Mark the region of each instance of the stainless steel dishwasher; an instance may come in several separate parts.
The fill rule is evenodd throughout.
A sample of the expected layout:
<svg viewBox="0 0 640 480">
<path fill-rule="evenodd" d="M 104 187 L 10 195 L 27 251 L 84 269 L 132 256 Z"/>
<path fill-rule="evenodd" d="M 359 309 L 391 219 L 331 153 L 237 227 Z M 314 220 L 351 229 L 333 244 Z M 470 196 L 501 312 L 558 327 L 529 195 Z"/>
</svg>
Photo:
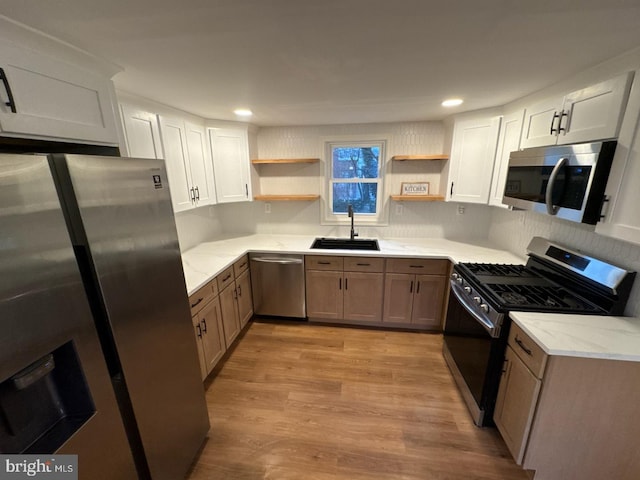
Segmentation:
<svg viewBox="0 0 640 480">
<path fill-rule="evenodd" d="M 251 253 L 250 257 L 252 286 L 253 292 L 254 311 L 256 315 L 264 315 L 306 319 L 304 255 L 291 254 L 277 254 Z"/>
</svg>

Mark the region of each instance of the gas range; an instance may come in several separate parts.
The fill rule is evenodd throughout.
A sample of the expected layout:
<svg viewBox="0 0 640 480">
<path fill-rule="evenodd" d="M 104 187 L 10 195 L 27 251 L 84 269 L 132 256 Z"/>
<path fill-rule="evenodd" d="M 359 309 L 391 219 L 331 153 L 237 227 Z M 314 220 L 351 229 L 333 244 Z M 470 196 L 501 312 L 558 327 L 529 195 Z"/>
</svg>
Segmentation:
<svg viewBox="0 0 640 480">
<path fill-rule="evenodd" d="M 460 278 L 475 286 L 477 290 L 482 292 L 483 301 L 491 304 L 493 308 L 504 312 L 519 310 L 548 312 L 598 314 L 607 312 L 583 297 L 560 286 L 524 265 L 482 264 L 461 263 L 456 266 L 453 279 Z"/>
<path fill-rule="evenodd" d="M 522 311 L 600 315 L 619 315 L 623 313 L 635 277 L 635 273 L 558 245 L 539 237 L 534 237 L 528 247 L 529 258 L 526 265 L 512 265 L 477 263 L 462 263 L 455 265 L 450 280 L 451 289 L 444 331 L 443 353 L 476 424 L 480 426 L 491 424 L 510 326 L 509 312 Z"/>
</svg>

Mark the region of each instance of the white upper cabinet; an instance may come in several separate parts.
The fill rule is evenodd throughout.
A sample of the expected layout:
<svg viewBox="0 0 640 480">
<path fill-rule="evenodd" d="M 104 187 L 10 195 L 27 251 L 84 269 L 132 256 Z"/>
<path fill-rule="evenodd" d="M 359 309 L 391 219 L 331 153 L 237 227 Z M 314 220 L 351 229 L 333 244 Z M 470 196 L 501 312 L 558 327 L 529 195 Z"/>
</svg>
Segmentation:
<svg viewBox="0 0 640 480">
<path fill-rule="evenodd" d="M 605 193 L 607 200 L 603 213 L 604 217 L 596 226 L 596 233 L 633 243 L 640 244 L 640 216 L 637 209 L 640 204 L 640 149 L 640 81 L 640 70 L 637 70 L 634 84 L 631 91 L 628 104 L 621 127 L 615 154 Z"/>
<path fill-rule="evenodd" d="M 485 204 L 488 202 L 499 130 L 500 126 L 500 117 L 490 117 L 481 119 L 456 121 L 454 127 L 449 169 L 449 182 L 446 200 L 460 202 Z"/>
<path fill-rule="evenodd" d="M 214 171 L 209 149 L 207 145 L 206 132 L 204 127 L 196 124 L 185 121 L 185 131 L 187 148 L 192 181 L 195 189 L 196 197 L 196 202 L 198 206 L 216 203 L 216 198 L 214 180 Z"/>
<path fill-rule="evenodd" d="M 504 192 L 510 153 L 519 149 L 525 111 L 521 110 L 511 114 L 503 116 L 500 129 L 495 160 L 489 200 L 490 205 L 506 207 L 502 202 Z"/>
<path fill-rule="evenodd" d="M 246 201 L 251 201 L 250 163 L 248 145 L 248 131 L 240 128 L 209 128 L 210 142 L 215 175 L 215 184 L 218 203 L 226 203 Z"/>
<path fill-rule="evenodd" d="M 150 113 L 135 107 L 123 104 L 121 107 L 122 120 L 126 139 L 126 154 L 131 157 L 157 159 L 163 158 L 162 148 L 157 116 L 155 113 Z"/>
<path fill-rule="evenodd" d="M 21 48 L 0 40 L 0 124 L 0 130 L 3 135 L 43 139 L 118 145 L 118 139 L 111 81 L 103 76 L 30 50 Z"/>
<path fill-rule="evenodd" d="M 625 110 L 626 103 L 632 78 L 631 72 L 609 80 L 571 93 L 563 97 L 553 98 L 527 107 L 524 128 L 522 136 L 521 147 L 526 148 L 559 144 L 568 144 L 608 139 L 617 137 Z"/>
<path fill-rule="evenodd" d="M 213 203 L 213 173 L 209 158 L 202 142 L 204 138 L 204 128 L 196 125 L 187 124 L 183 119 L 161 115 L 160 120 L 160 130 L 174 211 L 178 212 Z"/>
</svg>

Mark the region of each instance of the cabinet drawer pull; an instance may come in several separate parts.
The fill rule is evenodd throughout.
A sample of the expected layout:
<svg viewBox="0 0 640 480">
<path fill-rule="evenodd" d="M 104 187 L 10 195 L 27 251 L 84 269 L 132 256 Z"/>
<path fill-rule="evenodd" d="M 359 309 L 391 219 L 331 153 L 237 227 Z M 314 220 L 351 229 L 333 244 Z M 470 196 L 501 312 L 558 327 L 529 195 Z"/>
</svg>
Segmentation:
<svg viewBox="0 0 640 480">
<path fill-rule="evenodd" d="M 567 130 L 566 127 L 569 125 L 565 125 L 565 127 L 562 127 L 562 122 L 563 118 L 567 117 L 567 122 L 565 123 L 568 123 L 568 111 L 566 112 L 563 110 L 560 115 L 559 121 L 558 124 L 558 134 L 560 134 L 560 132 L 565 132 L 565 135 Z"/>
<path fill-rule="evenodd" d="M 241 285 L 238 285 L 237 290 L 238 288 L 238 295 L 241 296 L 242 296 Z"/>
<path fill-rule="evenodd" d="M 345 278 L 345 290 L 348 290 L 348 278 Z"/>
<path fill-rule="evenodd" d="M 202 330 L 205 334 L 207 331 L 206 318 L 205 320 L 204 318 L 201 322 L 202 326 Z"/>
<path fill-rule="evenodd" d="M 241 269 L 245 267 L 247 264 L 247 262 L 242 262 L 244 263 L 240 264 L 239 268 Z"/>
<path fill-rule="evenodd" d="M 317 264 L 322 265 L 331 265 L 331 262 L 325 261 L 318 261 Z"/>
<path fill-rule="evenodd" d="M 339 278 L 339 290 L 343 289 L 342 288 L 342 278 Z"/>
<path fill-rule="evenodd" d="M 515 340 L 516 344 L 529 356 L 532 356 L 532 351 L 524 345 L 524 344 L 516 335 Z"/>
<path fill-rule="evenodd" d="M 556 112 L 555 111 L 553 116 L 550 128 L 550 135 L 552 135 L 556 132 L 558 132 L 558 129 L 554 128 L 555 120 L 560 118 L 560 115 Z"/>
<path fill-rule="evenodd" d="M 416 290 L 417 295 L 420 291 L 420 286 L 421 282 L 419 280 L 417 283 Z"/>
<path fill-rule="evenodd" d="M 200 325 L 201 324 L 198 324 L 196 325 L 197 333 L 198 338 L 202 338 L 202 331 Z"/>
<path fill-rule="evenodd" d="M 410 283 L 410 293 L 413 293 L 413 287 L 414 283 L 413 279 Z"/>
<path fill-rule="evenodd" d="M 369 266 L 372 264 L 368 263 L 358 263 L 355 265 L 360 266 Z"/>
<path fill-rule="evenodd" d="M 6 75 L 3 68 L 0 68 L 0 79 L 2 80 L 5 90 L 7 94 L 8 100 L 5 104 L 6 106 L 10 107 L 12 113 L 17 113 L 17 108 L 16 110 L 15 102 L 11 88 Z"/>
<path fill-rule="evenodd" d="M 225 282 L 231 278 L 231 274 L 229 274 L 223 278 L 222 281 L 223 282 Z"/>
<path fill-rule="evenodd" d="M 234 299 L 237 300 L 238 298 L 238 293 L 237 289 L 238 288 L 234 289 Z"/>
<path fill-rule="evenodd" d="M 199 191 L 199 187 L 196 186 L 195 189 L 195 200 L 199 201 L 200 199 Z"/>
<path fill-rule="evenodd" d="M 424 265 L 410 265 L 410 268 L 424 268 Z"/>
<path fill-rule="evenodd" d="M 202 297 L 200 298 L 196 301 L 197 302 L 191 304 L 191 308 L 194 308 L 195 307 L 203 301 L 203 297 Z"/>
<path fill-rule="evenodd" d="M 507 359 L 505 359 L 503 363 L 502 372 L 501 372 L 502 374 L 506 373 L 508 368 L 508 364 L 509 360 Z"/>
</svg>

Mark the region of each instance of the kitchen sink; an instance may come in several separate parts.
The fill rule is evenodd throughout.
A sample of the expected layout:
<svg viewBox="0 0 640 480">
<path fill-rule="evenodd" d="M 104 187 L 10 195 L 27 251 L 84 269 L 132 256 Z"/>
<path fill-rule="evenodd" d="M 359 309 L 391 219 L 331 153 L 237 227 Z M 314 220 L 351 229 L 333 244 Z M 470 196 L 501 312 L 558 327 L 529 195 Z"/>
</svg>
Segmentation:
<svg viewBox="0 0 640 480">
<path fill-rule="evenodd" d="M 358 250 L 380 250 L 377 239 L 361 239 L 339 238 L 316 238 L 311 246 L 312 249 L 335 249 Z"/>
</svg>

